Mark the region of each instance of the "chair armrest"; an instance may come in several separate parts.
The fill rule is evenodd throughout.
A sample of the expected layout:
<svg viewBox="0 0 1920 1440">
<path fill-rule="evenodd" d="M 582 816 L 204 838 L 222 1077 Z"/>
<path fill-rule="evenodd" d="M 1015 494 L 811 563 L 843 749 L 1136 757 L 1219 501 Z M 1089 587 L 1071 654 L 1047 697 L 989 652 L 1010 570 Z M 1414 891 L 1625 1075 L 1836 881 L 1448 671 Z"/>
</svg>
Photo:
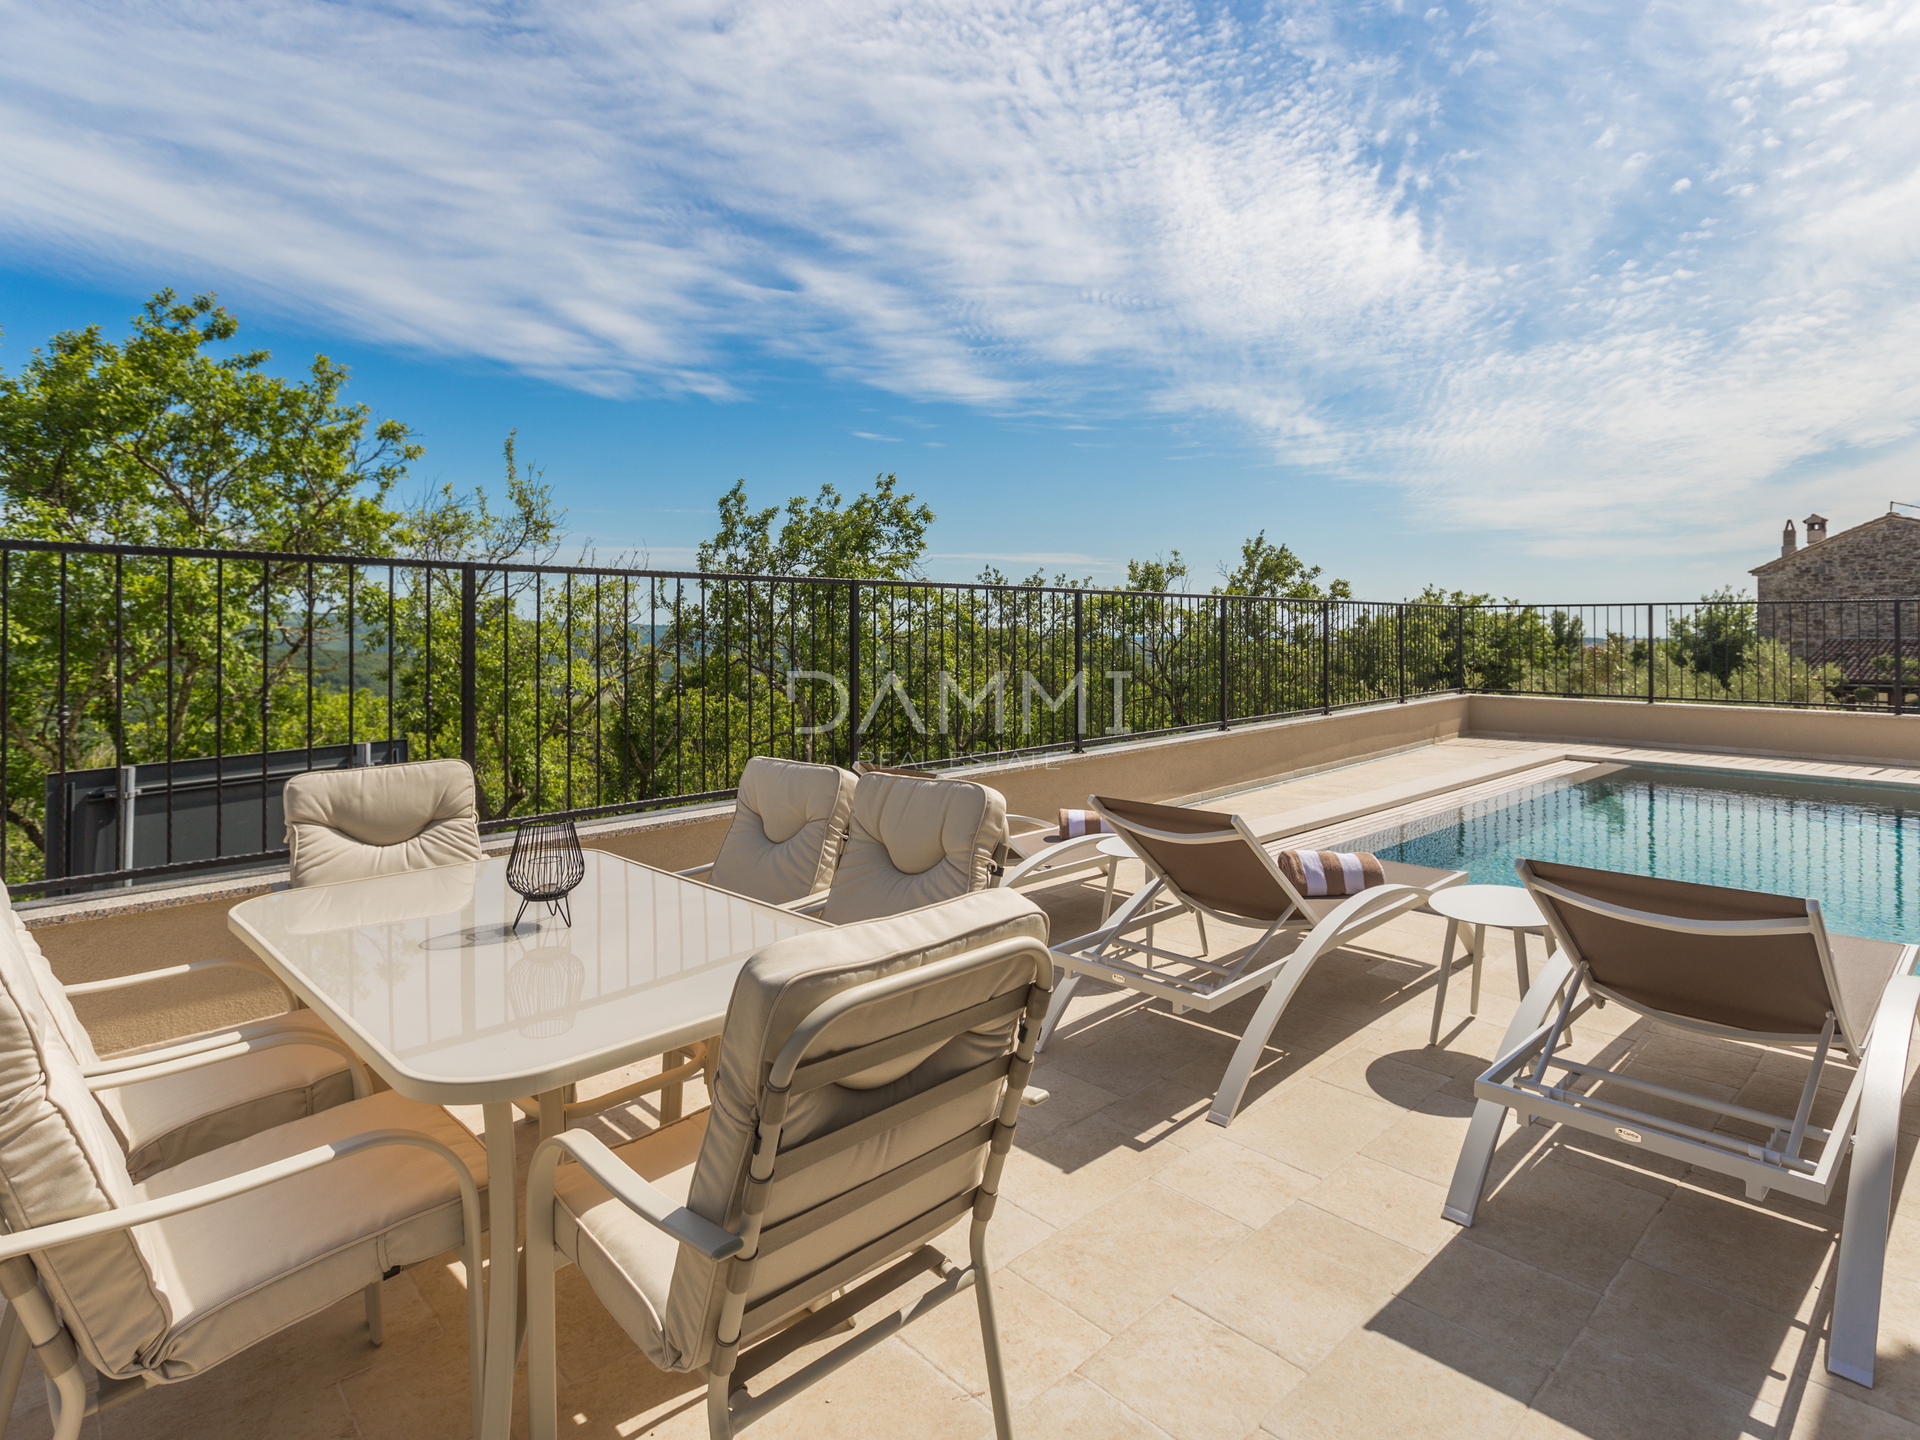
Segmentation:
<svg viewBox="0 0 1920 1440">
<path fill-rule="evenodd" d="M 379 1130 L 348 1137 L 224 1179 L 167 1196 L 95 1214 L 0 1235 L 0 1261 L 47 1250 L 79 1240 L 123 1230 L 223 1201 L 307 1172 L 365 1150 L 388 1145 L 412 1145 L 437 1153 L 453 1167 L 461 1188 L 463 1207 L 470 1235 L 478 1235 L 478 1189 L 469 1169 L 454 1151 L 420 1131 Z"/>
<path fill-rule="evenodd" d="M 741 1237 L 671 1201 L 667 1196 L 629 1168 L 597 1137 L 586 1131 L 565 1132 L 542 1141 L 532 1160 L 527 1185 L 529 1240 L 533 1240 L 536 1210 L 543 1218 L 542 1229 L 550 1232 L 554 1174 L 563 1152 L 578 1163 L 628 1209 L 667 1235 L 716 1261 L 737 1254 L 745 1245 Z"/>
<path fill-rule="evenodd" d="M 302 1045 L 334 1051 L 347 1059 L 356 1098 L 363 1098 L 368 1092 L 364 1069 L 358 1057 L 339 1039 L 300 1029 L 244 1038 L 218 1047 L 167 1057 L 139 1054 L 118 1062 L 106 1062 L 85 1074 L 89 1091 L 100 1091 L 171 1076 L 281 1045 Z"/>
<path fill-rule="evenodd" d="M 212 958 L 103 980 L 64 985 L 63 990 L 69 997 L 107 992 L 156 981 L 178 978 L 217 967 L 237 967 L 278 980 L 266 966 L 256 961 L 225 958 Z"/>
<path fill-rule="evenodd" d="M 278 1033 L 296 1033 L 303 1036 L 313 1036 L 315 1032 L 307 1026 L 287 1027 L 285 1015 L 277 1015 L 240 1023 L 223 1030 L 197 1035 L 181 1041 L 163 1041 L 111 1052 L 94 1065 L 83 1068 L 86 1075 L 102 1074 L 202 1054 Z M 313 1042 L 328 1048 L 326 1035 L 322 1034 Z"/>
<path fill-rule="evenodd" d="M 1010 827 L 1015 822 L 1021 822 L 1035 829 L 1048 830 L 1058 829 L 1058 821 L 1051 822 L 1022 814 L 1008 812 L 1005 817 Z"/>
</svg>

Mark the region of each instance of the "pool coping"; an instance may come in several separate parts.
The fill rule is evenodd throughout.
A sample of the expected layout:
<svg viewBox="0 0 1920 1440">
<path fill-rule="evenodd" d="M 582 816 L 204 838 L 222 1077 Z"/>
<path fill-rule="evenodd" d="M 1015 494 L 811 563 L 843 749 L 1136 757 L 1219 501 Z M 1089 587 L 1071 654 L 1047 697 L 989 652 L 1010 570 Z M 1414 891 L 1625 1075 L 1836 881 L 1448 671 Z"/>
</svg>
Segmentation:
<svg viewBox="0 0 1920 1440">
<path fill-rule="evenodd" d="M 1250 827 L 1264 843 L 1285 839 L 1314 848 L 1390 824 L 1403 823 L 1530 783 L 1528 777 L 1545 781 L 1594 764 L 1638 765 L 1653 768 L 1706 770 L 1761 778 L 1842 781 L 1920 790 L 1920 769 L 1865 762 L 1810 761 L 1698 751 L 1597 745 L 1556 745 L 1543 741 L 1533 753 L 1511 755 L 1419 781 L 1406 782 L 1247 819 Z M 1256 785 L 1241 794 L 1270 789 L 1272 785 Z"/>
</svg>

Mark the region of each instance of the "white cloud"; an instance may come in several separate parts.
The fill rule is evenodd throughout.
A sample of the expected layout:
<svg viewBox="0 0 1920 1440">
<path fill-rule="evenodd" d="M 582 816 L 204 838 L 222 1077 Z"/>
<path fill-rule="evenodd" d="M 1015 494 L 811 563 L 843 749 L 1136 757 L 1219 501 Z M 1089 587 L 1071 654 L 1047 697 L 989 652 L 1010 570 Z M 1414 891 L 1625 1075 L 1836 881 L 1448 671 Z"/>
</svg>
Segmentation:
<svg viewBox="0 0 1920 1440">
<path fill-rule="evenodd" d="M 1920 117 L 1909 78 L 1920 59 L 1920 13 L 1895 3 L 1560 7 L 1523 1 L 1428 9 L 1418 23 L 1333 5 L 1232 13 L 1207 4 L 766 3 L 418 0 L 392 5 L 0 3 L 0 241 L 29 263 L 179 268 L 382 342 L 492 359 L 604 393 L 638 386 L 730 397 L 771 357 L 916 398 L 1058 413 L 1216 412 L 1263 434 L 1286 464 L 1399 486 L 1436 524 L 1514 529 L 1533 548 L 1662 546 L 1681 533 L 1884 472 L 1920 429 Z"/>
</svg>

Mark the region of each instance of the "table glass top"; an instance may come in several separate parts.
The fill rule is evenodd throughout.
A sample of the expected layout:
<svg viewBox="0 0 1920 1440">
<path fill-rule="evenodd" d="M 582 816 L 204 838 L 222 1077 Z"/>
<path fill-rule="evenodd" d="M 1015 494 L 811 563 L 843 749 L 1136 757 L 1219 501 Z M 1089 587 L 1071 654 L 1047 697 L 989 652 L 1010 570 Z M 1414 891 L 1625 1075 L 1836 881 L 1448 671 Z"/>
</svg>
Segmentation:
<svg viewBox="0 0 1920 1440">
<path fill-rule="evenodd" d="M 749 955 L 777 939 L 819 928 L 819 922 L 590 849 L 584 879 L 571 896 L 571 926 L 536 902 L 514 932 L 507 929 L 521 900 L 506 886 L 504 859 L 259 896 L 234 907 L 230 921 L 328 1019 L 350 1032 L 341 1036 L 376 1065 L 436 1085 L 474 1086 L 519 1079 L 547 1086 L 590 1075 L 710 1034 L 723 1016 L 738 969 Z"/>
</svg>

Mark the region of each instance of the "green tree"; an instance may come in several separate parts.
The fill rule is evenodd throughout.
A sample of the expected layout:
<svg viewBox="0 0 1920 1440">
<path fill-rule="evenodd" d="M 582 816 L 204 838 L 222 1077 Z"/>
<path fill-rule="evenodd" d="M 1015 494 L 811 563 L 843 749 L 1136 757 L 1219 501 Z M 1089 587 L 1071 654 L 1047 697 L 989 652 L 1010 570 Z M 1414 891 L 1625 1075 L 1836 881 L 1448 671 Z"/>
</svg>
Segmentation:
<svg viewBox="0 0 1920 1440">
<path fill-rule="evenodd" d="M 795 496 L 788 501 L 783 522 L 780 506 L 757 511 L 751 509 L 744 480 L 738 481 L 719 501 L 720 527 L 698 550 L 698 567 L 704 572 L 736 574 L 803 575 L 860 579 L 903 579 L 917 576 L 934 512 L 910 494 L 899 493 L 895 474 L 877 475 L 872 490 L 859 493 L 845 502 L 832 484 L 823 485 L 816 500 Z"/>
<path fill-rule="evenodd" d="M 1668 653 L 1676 660 L 1699 674 L 1710 674 L 1722 687 L 1729 684 L 1733 675 L 1745 667 L 1759 640 L 1756 618 L 1751 602 L 1728 586 L 1702 596 L 1702 606 L 1692 614 L 1679 617 L 1669 624 Z"/>
<path fill-rule="evenodd" d="M 1221 572 L 1226 581 L 1225 587 L 1217 587 L 1215 593 L 1239 596 L 1280 597 L 1295 599 L 1351 599 L 1352 588 L 1346 580 L 1332 580 L 1323 588 L 1318 582 L 1323 567 L 1307 565 L 1284 544 L 1276 545 L 1269 542 L 1263 531 L 1242 543 L 1240 563 L 1230 568 L 1223 565 Z"/>
<path fill-rule="evenodd" d="M 217 352 L 238 333 L 238 322 L 208 294 L 183 302 L 166 289 L 147 302 L 124 343 L 109 342 L 96 327 L 59 333 L 14 376 L 0 377 L 0 523 L 13 535 L 62 540 L 380 554 L 389 552 L 400 519 L 384 502 L 421 449 L 397 420 L 374 422 L 367 406 L 341 402 L 347 370 L 318 355 L 300 383 L 263 373 L 268 351 Z"/>
</svg>

